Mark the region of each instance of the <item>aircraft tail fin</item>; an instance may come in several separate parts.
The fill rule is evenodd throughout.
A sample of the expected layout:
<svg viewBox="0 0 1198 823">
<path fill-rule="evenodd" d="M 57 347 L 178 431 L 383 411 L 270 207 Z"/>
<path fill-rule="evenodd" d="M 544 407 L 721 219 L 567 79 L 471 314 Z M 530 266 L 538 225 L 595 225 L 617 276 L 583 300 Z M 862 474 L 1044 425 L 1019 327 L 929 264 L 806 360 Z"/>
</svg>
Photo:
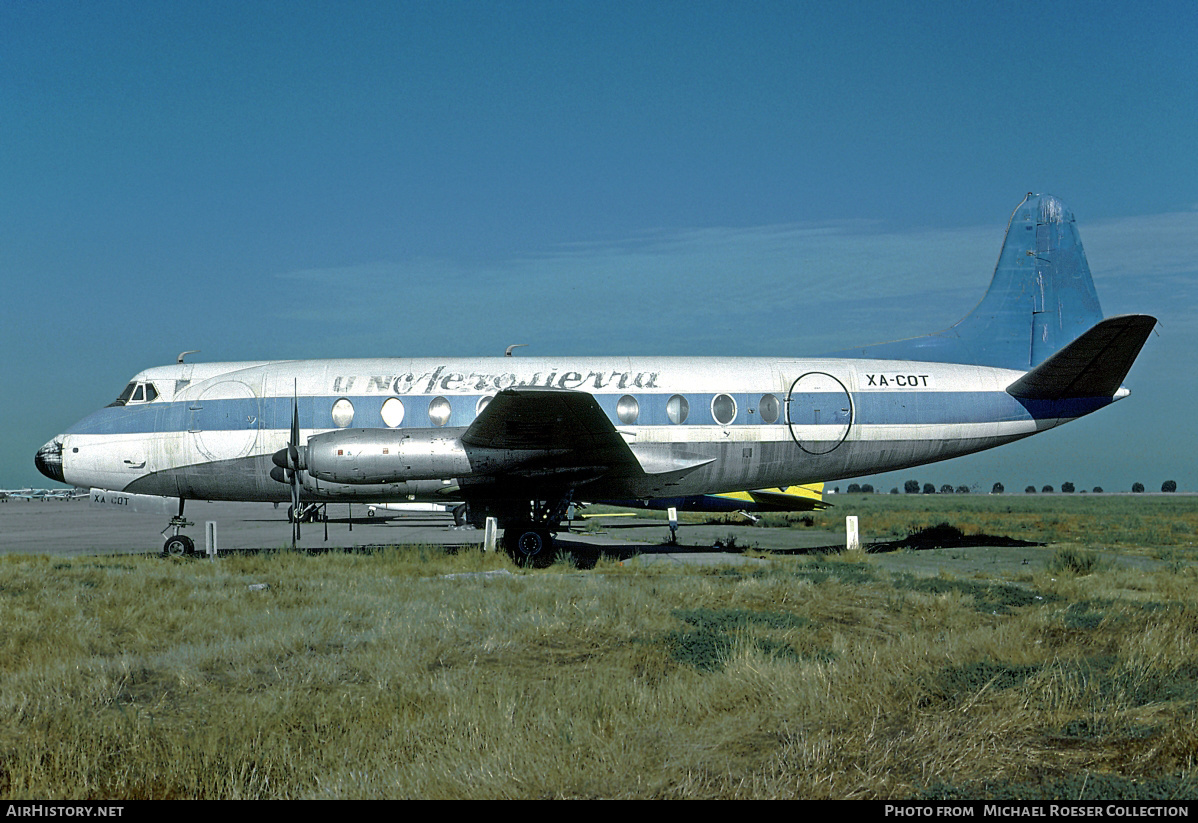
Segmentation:
<svg viewBox="0 0 1198 823">
<path fill-rule="evenodd" d="M 951 362 L 1025 370 L 1036 367 L 1102 320 L 1102 312 L 1072 213 L 1058 198 L 1030 193 L 1012 214 L 990 287 L 976 309 L 949 329 L 923 337 L 870 346 L 844 353 L 845 356 Z"/>
<path fill-rule="evenodd" d="M 1156 323 L 1156 318 L 1146 315 L 1120 315 L 1102 321 L 1062 348 L 1008 387 L 1007 392 L 1017 398 L 1043 400 L 1091 397 L 1114 397 Z"/>
<path fill-rule="evenodd" d="M 802 511 L 823 510 L 829 506 L 823 499 L 824 484 L 820 482 L 811 484 L 795 485 L 783 488 L 754 490 L 740 494 L 767 510 L 790 511 Z"/>
</svg>

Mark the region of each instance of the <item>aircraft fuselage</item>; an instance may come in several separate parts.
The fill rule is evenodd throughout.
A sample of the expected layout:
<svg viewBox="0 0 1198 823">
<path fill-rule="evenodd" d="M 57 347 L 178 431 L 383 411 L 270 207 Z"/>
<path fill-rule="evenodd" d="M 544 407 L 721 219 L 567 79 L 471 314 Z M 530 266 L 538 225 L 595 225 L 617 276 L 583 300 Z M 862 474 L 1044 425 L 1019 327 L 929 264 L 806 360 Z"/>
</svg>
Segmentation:
<svg viewBox="0 0 1198 823">
<path fill-rule="evenodd" d="M 648 467 L 682 454 L 711 461 L 679 476 L 620 472 L 586 480 L 586 496 L 593 499 L 714 493 L 852 477 L 946 459 L 1010 442 L 1097 409 L 1115 398 L 1030 403 L 1004 391 L 1023 372 L 949 363 L 846 359 L 674 358 L 526 358 L 286 361 L 249 364 L 204 364 L 205 379 L 195 380 L 194 365 L 156 367 L 138 374 L 131 382 L 153 386 L 155 399 L 102 408 L 60 435 L 62 480 L 76 485 L 199 499 L 286 501 L 289 488 L 271 477 L 271 456 L 287 445 L 293 403 L 297 404 L 302 438 L 341 430 L 370 429 L 381 444 L 417 434 L 454 444 L 497 391 L 533 386 L 590 393 L 641 463 Z M 382 482 L 327 482 L 305 476 L 304 499 L 403 500 L 432 493 L 471 474 L 468 457 L 451 473 L 428 471 L 408 476 L 400 469 Z M 504 464 L 501 455 L 495 477 L 518 467 L 520 456 Z M 473 480 L 486 483 L 485 469 Z"/>
</svg>

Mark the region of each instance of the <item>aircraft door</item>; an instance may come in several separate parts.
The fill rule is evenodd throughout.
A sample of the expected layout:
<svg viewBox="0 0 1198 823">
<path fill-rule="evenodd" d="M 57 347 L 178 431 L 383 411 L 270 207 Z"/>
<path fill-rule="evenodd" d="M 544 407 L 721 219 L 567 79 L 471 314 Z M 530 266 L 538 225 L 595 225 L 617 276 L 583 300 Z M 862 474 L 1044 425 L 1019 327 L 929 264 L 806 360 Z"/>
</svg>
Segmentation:
<svg viewBox="0 0 1198 823">
<path fill-rule="evenodd" d="M 245 383 L 237 381 L 223 381 L 205 389 L 199 397 L 188 404 L 189 434 L 196 450 L 208 460 L 227 460 L 247 456 L 256 443 L 260 426 L 260 401 L 253 389 Z"/>
<path fill-rule="evenodd" d="M 851 427 L 853 418 L 853 406 L 851 398 L 844 384 L 830 374 L 819 372 L 809 372 L 802 375 L 793 382 L 786 399 L 786 414 L 791 434 L 797 445 L 806 452 L 815 455 L 827 454 L 834 450 L 845 440 Z"/>
</svg>

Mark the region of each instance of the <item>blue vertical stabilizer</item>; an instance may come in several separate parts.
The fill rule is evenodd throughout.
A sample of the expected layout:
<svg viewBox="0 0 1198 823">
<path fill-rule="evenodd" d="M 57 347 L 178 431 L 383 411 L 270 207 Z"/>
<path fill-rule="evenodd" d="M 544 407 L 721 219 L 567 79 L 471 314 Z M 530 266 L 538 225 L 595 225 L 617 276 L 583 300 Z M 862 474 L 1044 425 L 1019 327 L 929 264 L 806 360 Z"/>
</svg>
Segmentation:
<svg viewBox="0 0 1198 823">
<path fill-rule="evenodd" d="M 978 307 L 951 328 L 928 336 L 868 346 L 842 353 L 838 356 L 952 362 L 1025 370 L 1035 367 L 1102 320 L 1102 313 L 1072 212 L 1056 197 L 1030 194 L 1013 212 L 991 285 Z"/>
</svg>

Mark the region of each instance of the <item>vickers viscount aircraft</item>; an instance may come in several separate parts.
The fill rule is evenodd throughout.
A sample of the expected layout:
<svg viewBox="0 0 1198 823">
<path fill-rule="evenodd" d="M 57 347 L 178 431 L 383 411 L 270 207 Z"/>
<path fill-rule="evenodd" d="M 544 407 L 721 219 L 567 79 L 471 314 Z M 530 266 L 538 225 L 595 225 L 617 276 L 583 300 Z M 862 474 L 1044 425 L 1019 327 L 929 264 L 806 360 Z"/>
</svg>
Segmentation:
<svg viewBox="0 0 1198 823">
<path fill-rule="evenodd" d="M 443 493 L 465 502 L 471 522 L 497 517 L 507 547 L 517 558 L 536 562 L 551 553 L 553 538 L 571 501 L 681 497 L 836 480 L 929 463 L 1009 443 L 1101 409 L 1129 393 L 1121 384 L 1157 321 L 1146 314 L 1103 318 L 1072 213 L 1054 197 L 1029 195 L 1015 208 L 988 292 L 978 306 L 954 327 L 922 338 L 874 345 L 821 358 L 575 357 L 300 360 L 180 364 L 147 369 L 133 377 L 116 402 L 88 416 L 41 448 L 34 462 L 46 476 L 75 485 L 179 498 L 180 517 L 186 499 L 293 502 L 435 500 Z"/>
</svg>

